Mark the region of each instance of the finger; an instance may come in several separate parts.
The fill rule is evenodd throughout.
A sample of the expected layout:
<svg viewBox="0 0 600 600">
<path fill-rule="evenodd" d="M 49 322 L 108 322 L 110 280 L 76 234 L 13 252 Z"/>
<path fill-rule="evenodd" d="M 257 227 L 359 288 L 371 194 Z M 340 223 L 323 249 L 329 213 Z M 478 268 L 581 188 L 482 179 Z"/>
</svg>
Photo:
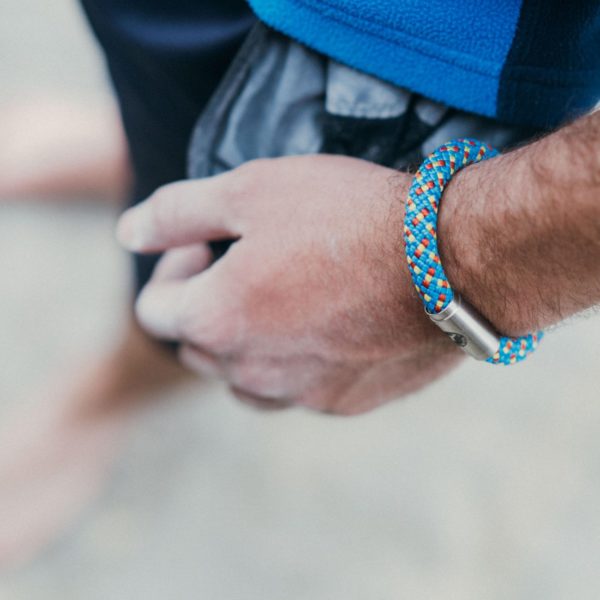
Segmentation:
<svg viewBox="0 0 600 600">
<path fill-rule="evenodd" d="M 281 400 L 263 397 L 251 393 L 235 386 L 230 386 L 231 393 L 241 402 L 248 405 L 261 410 L 281 410 L 291 408 L 292 405 Z"/>
<path fill-rule="evenodd" d="M 143 289 L 136 302 L 135 313 L 138 321 L 142 328 L 155 337 L 166 340 L 178 340 L 181 318 L 181 306 L 188 280 L 159 281 L 153 278 Z"/>
<path fill-rule="evenodd" d="M 150 281 L 144 288 L 136 303 L 136 315 L 143 328 L 156 337 L 172 340 L 179 339 L 179 327 L 181 320 L 182 301 L 188 279 L 199 274 L 211 264 L 212 252 L 206 243 L 172 249 L 164 254 L 157 265 Z"/>
<path fill-rule="evenodd" d="M 193 343 L 197 346 L 208 349 L 212 352 L 225 352 L 232 342 L 240 325 L 236 320 L 237 295 L 222 284 L 230 279 L 223 273 L 223 269 L 227 268 L 226 261 L 220 261 L 204 271 L 187 279 L 168 279 L 166 266 L 161 277 L 153 277 L 142 291 L 136 303 L 136 315 L 143 328 L 153 335 L 162 339 Z"/>
<path fill-rule="evenodd" d="M 117 228 L 117 238 L 124 247 L 134 252 L 154 252 L 204 241 L 239 237 L 233 222 L 227 212 L 227 203 L 225 199 L 229 174 L 224 174 L 219 176 L 173 183 L 160 188 L 145 201 L 130 209 L 121 216 Z"/>
<path fill-rule="evenodd" d="M 194 245 L 176 248 L 165 253 L 159 261 L 152 275 L 152 279 L 160 281 L 187 279 L 203 271 L 211 264 L 213 255 L 207 244 L 196 244 Z"/>
<path fill-rule="evenodd" d="M 182 364 L 196 374 L 208 377 L 221 378 L 224 376 L 224 368 L 222 362 L 215 356 L 194 346 L 186 344 L 181 346 L 178 352 L 179 359 Z"/>
</svg>

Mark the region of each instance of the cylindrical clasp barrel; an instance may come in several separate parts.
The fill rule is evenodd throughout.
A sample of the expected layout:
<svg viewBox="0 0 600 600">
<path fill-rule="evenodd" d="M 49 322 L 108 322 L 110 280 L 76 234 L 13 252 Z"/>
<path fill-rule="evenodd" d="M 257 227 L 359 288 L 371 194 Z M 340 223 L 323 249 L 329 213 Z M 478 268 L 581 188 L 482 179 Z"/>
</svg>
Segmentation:
<svg viewBox="0 0 600 600">
<path fill-rule="evenodd" d="M 495 354 L 500 346 L 500 338 L 492 326 L 471 306 L 459 295 L 455 292 L 454 299 L 439 313 L 433 314 L 426 311 L 426 313 L 435 324 L 450 337 L 452 341 L 477 360 L 486 360 Z"/>
</svg>

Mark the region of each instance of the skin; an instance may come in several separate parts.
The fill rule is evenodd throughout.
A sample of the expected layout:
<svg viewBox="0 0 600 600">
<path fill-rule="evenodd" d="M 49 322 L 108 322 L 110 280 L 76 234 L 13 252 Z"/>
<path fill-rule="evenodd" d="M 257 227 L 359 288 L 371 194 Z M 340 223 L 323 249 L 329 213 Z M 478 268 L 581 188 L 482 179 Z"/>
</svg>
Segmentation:
<svg viewBox="0 0 600 600">
<path fill-rule="evenodd" d="M 24 98 L 4 106 L 0 115 L 0 129 L 2 136 L 0 147 L 0 201 L 25 199 L 48 200 L 79 200 L 86 198 L 119 203 L 126 197 L 131 181 L 130 167 L 124 133 L 115 109 L 110 105 L 80 102 L 40 90 L 32 99 Z"/>
<path fill-rule="evenodd" d="M 600 303 L 600 129 L 600 112 L 595 112 L 539 140 L 495 159 L 478 164 L 461 171 L 452 181 L 442 203 L 439 233 L 443 261 L 450 282 L 459 290 L 503 333 L 517 335 L 554 325 L 566 318 Z"/>
<path fill-rule="evenodd" d="M 109 352 L 89 356 L 43 383 L 23 407 L 15 405 L 15 413 L 4 420 L 0 434 L 0 573 L 21 568 L 71 524 L 100 492 L 111 474 L 114 463 L 121 453 L 133 419 L 164 391 L 191 379 L 192 374 L 175 361 L 175 356 L 140 329 L 132 314 L 127 314 L 122 332 Z M 35 97 L 7 105 L 0 114 L 0 202 L 54 201 L 78 202 L 84 199 L 115 203 L 125 199 L 132 178 L 122 126 L 112 106 L 86 103 L 38 90 Z"/>
<path fill-rule="evenodd" d="M 139 252 L 166 251 L 159 268 L 139 298 L 136 313 L 143 327 L 154 336 L 181 341 L 180 360 L 195 372 L 223 377 L 240 399 L 265 407 L 299 405 L 320 411 L 346 415 L 362 413 L 422 387 L 449 371 L 461 358 L 460 352 L 428 321 L 412 287 L 401 241 L 404 201 L 412 176 L 356 159 L 336 156 L 319 155 L 254 161 L 218 177 L 172 184 L 159 189 L 149 200 L 124 214 L 117 233 L 125 247 Z M 600 171 L 597 162 L 600 125 L 597 113 L 513 153 L 464 169 L 446 189 L 440 215 L 440 249 L 450 282 L 504 333 L 519 334 L 554 322 L 600 301 L 600 219 L 597 197 Z M 207 242 L 227 238 L 238 240 L 224 257 L 212 265 Z M 577 144 L 596 151 L 572 157 Z"/>
</svg>

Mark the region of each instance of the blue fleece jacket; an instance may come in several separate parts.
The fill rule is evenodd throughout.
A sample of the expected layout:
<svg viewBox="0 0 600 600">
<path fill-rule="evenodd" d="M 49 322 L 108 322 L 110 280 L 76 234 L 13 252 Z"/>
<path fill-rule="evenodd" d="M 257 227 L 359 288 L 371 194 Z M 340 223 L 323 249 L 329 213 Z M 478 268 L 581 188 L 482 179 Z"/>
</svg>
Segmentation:
<svg viewBox="0 0 600 600">
<path fill-rule="evenodd" d="M 591 109 L 600 99 L 600 1 L 589 0 L 249 0 L 254 12 L 266 23 L 305 44 L 344 63 L 452 106 L 511 123 L 549 128 Z"/>
</svg>

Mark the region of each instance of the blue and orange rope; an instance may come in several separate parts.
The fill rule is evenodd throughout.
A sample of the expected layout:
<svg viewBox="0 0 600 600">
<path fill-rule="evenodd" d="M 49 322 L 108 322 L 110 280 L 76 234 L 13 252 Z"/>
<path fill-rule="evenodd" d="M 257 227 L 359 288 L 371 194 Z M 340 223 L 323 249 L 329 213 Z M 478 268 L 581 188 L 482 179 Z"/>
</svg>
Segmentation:
<svg viewBox="0 0 600 600">
<path fill-rule="evenodd" d="M 457 139 L 440 147 L 427 157 L 415 175 L 407 197 L 404 230 L 404 237 L 407 261 L 414 285 L 421 298 L 428 313 L 435 314 L 441 312 L 454 299 L 454 293 L 442 266 L 438 249 L 436 228 L 439 207 L 443 192 L 450 179 L 463 167 L 496 156 L 498 152 L 486 144 L 472 139 Z M 487 359 L 488 363 L 509 365 L 521 361 L 536 349 L 543 331 L 516 338 L 501 336 L 499 350 Z"/>
</svg>

